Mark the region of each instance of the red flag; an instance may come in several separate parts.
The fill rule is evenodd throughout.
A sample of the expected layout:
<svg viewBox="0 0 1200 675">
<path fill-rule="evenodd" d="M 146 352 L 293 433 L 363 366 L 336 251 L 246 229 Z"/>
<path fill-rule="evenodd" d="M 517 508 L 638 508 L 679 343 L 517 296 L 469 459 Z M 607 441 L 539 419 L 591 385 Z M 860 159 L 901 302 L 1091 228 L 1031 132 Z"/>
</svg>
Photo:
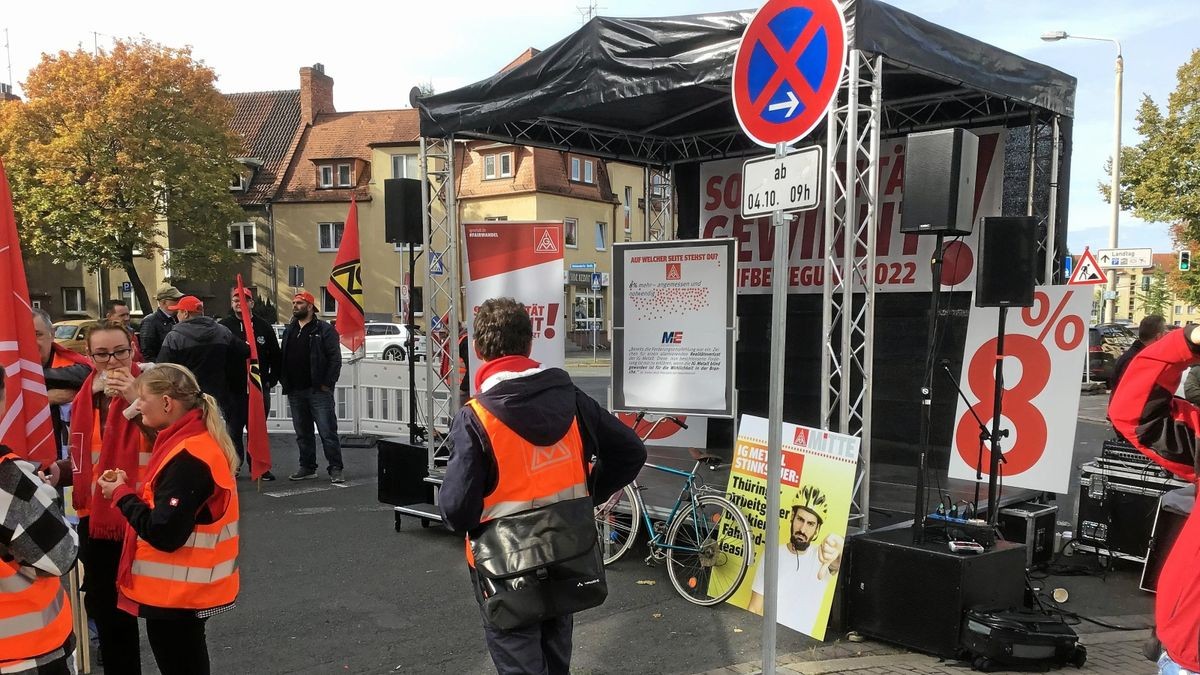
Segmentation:
<svg viewBox="0 0 1200 675">
<path fill-rule="evenodd" d="M 57 450 L 41 362 L 32 324 L 31 307 L 8 181 L 2 160 L 0 160 L 0 316 L 5 317 L 0 323 L 0 366 L 6 379 L 7 410 L 0 418 L 0 444 L 6 445 L 17 454 L 42 465 L 55 461 Z"/>
<path fill-rule="evenodd" d="M 365 317 L 363 307 L 363 295 L 361 275 L 361 265 L 356 202 L 353 197 L 345 224 L 342 238 L 330 277 L 329 292 L 334 295 L 337 305 L 336 322 L 341 344 L 352 352 L 357 351 L 365 342 Z"/>
<path fill-rule="evenodd" d="M 251 459 L 250 476 L 256 480 L 272 468 L 269 439 L 267 431 L 263 389 L 256 338 L 254 332 L 250 309 L 245 301 L 247 296 L 243 283 L 242 276 L 237 274 L 237 294 L 240 299 L 241 317 L 246 337 L 250 350 L 250 356 L 247 362 L 247 373 L 248 405 L 247 428 L 248 434 L 247 451 Z"/>
</svg>

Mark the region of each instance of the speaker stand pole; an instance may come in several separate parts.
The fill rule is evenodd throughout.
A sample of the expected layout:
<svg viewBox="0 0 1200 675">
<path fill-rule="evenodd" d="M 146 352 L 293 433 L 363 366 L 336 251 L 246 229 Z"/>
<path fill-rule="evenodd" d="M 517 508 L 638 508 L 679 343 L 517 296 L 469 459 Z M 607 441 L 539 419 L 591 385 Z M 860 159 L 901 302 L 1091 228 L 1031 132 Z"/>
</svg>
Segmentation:
<svg viewBox="0 0 1200 675">
<path fill-rule="evenodd" d="M 414 243 L 410 242 L 406 244 L 408 249 L 409 272 L 407 282 L 408 299 L 405 303 L 405 322 L 407 333 L 407 347 L 406 352 L 408 364 L 409 392 L 409 419 L 410 443 L 417 444 L 425 440 L 425 431 L 416 421 L 417 406 L 416 402 L 415 363 L 415 331 L 413 301 L 414 297 L 413 286 L 416 258 Z M 430 354 L 426 354 L 426 358 L 430 358 Z"/>
<path fill-rule="evenodd" d="M 943 259 L 943 234 L 938 232 L 931 264 L 931 301 L 927 327 L 926 356 L 920 391 L 921 406 L 919 440 L 919 453 L 915 489 L 913 532 L 913 543 L 922 543 L 924 539 L 924 530 L 926 511 L 926 488 L 925 484 L 930 448 L 932 389 L 934 375 L 937 317 L 940 294 Z"/>
<path fill-rule="evenodd" d="M 988 494 L 988 524 L 995 526 L 997 522 L 999 506 L 998 477 L 1003 459 L 1000 447 L 1000 441 L 1008 432 L 1000 430 L 1000 422 L 1002 413 L 1004 344 L 1007 307 L 1001 306 L 999 310 L 996 357 L 992 423 L 990 436 L 991 437 Z"/>
</svg>

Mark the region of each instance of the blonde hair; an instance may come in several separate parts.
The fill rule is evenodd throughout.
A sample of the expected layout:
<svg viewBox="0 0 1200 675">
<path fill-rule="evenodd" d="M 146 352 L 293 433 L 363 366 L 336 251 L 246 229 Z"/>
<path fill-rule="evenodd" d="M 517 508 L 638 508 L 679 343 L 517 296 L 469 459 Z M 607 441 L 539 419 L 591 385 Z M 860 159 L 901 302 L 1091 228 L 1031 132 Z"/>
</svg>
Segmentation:
<svg viewBox="0 0 1200 675">
<path fill-rule="evenodd" d="M 228 463 L 231 473 L 237 471 L 240 462 L 224 421 L 220 414 L 217 402 L 211 395 L 202 393 L 194 375 L 188 368 L 175 364 L 167 364 L 163 363 L 140 375 L 136 382 L 137 387 L 153 395 L 165 395 L 183 404 L 188 411 L 199 408 L 208 433 L 220 447 Z"/>
</svg>

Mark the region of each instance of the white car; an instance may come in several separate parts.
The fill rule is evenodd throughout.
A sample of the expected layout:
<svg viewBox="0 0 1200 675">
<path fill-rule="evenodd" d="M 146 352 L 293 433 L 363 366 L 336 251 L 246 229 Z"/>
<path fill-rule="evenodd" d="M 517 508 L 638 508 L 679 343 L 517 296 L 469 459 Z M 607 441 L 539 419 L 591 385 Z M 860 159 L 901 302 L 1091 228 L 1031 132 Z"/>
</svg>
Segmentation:
<svg viewBox="0 0 1200 675">
<path fill-rule="evenodd" d="M 406 361 L 408 348 L 408 330 L 403 324 L 370 322 L 365 325 L 366 336 L 365 351 L 365 358 Z M 417 329 L 415 337 L 415 356 L 417 361 L 423 360 L 427 353 L 426 343 L 428 338 Z M 342 346 L 341 350 L 343 359 L 350 359 L 351 353 Z"/>
</svg>

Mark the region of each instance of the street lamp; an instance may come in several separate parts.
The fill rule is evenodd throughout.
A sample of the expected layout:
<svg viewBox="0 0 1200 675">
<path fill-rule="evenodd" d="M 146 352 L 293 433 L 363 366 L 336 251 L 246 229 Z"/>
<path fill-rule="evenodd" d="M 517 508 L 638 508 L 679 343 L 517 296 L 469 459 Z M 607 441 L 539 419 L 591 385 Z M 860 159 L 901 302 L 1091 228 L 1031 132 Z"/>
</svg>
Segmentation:
<svg viewBox="0 0 1200 675">
<path fill-rule="evenodd" d="M 1120 206 L 1119 199 L 1122 101 L 1123 73 L 1123 58 L 1120 42 L 1113 38 L 1086 36 L 1069 34 L 1065 31 L 1044 32 L 1040 39 L 1050 42 L 1072 39 L 1112 42 L 1116 47 L 1117 51 L 1115 66 L 1114 144 L 1113 148 L 1110 192 L 1111 214 L 1109 237 L 1109 248 L 1117 248 Z M 1116 275 L 1110 271 L 1108 278 L 1108 298 L 1105 303 L 1107 318 L 1110 322 L 1115 320 Z"/>
</svg>

